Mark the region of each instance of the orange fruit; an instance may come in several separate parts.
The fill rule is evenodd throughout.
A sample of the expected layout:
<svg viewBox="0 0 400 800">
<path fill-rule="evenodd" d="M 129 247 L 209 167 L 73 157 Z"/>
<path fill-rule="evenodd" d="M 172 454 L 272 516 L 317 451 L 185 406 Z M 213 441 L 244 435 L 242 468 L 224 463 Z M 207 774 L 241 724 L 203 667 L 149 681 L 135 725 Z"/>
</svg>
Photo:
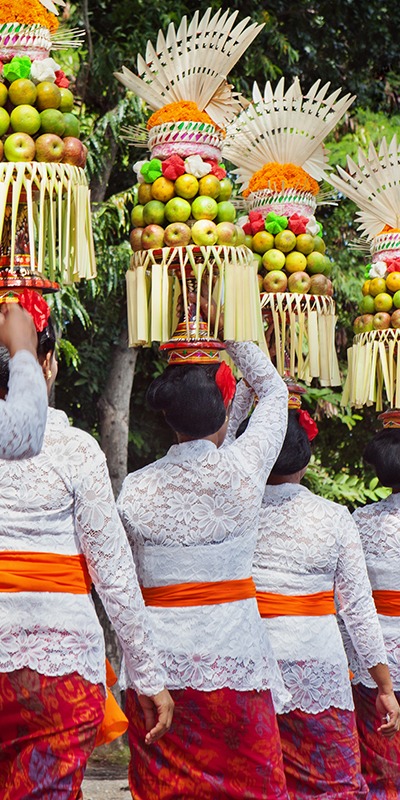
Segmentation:
<svg viewBox="0 0 400 800">
<path fill-rule="evenodd" d="M 386 281 L 386 288 L 393 293 L 397 292 L 400 288 L 400 272 L 392 272 L 387 276 Z"/>
</svg>

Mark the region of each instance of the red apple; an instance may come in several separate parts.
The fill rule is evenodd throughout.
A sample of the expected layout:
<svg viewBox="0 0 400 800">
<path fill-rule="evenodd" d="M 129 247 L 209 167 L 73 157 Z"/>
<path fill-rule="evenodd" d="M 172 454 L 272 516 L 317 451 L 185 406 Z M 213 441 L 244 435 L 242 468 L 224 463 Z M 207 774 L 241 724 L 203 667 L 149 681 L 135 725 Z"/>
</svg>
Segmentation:
<svg viewBox="0 0 400 800">
<path fill-rule="evenodd" d="M 379 312 L 374 315 L 373 320 L 373 328 L 376 330 L 385 330 L 391 327 L 391 315 L 386 312 Z"/>
<path fill-rule="evenodd" d="M 365 314 L 360 317 L 356 318 L 361 321 L 360 322 L 360 330 L 354 332 L 365 332 L 372 331 L 374 328 L 373 322 L 374 318 L 374 315 L 370 314 Z"/>
<path fill-rule="evenodd" d="M 263 287 L 266 292 L 283 292 L 287 290 L 288 281 L 287 277 L 282 270 L 270 270 L 266 275 L 263 280 Z"/>
<path fill-rule="evenodd" d="M 62 162 L 64 153 L 64 141 L 58 136 L 51 133 L 47 133 L 38 137 L 36 141 L 36 160 L 40 162 Z"/>
<path fill-rule="evenodd" d="M 136 227 L 131 230 L 129 239 L 131 247 L 134 252 L 138 251 L 142 249 L 142 233 L 144 229 L 143 227 Z"/>
<path fill-rule="evenodd" d="M 289 277 L 288 282 L 288 288 L 290 292 L 304 294 L 308 292 L 310 287 L 311 281 L 310 277 L 303 271 L 293 272 Z"/>
<path fill-rule="evenodd" d="M 392 313 L 391 318 L 391 326 L 396 329 L 400 327 L 400 309 L 398 309 Z"/>
<path fill-rule="evenodd" d="M 191 230 L 192 239 L 196 245 L 209 246 L 216 244 L 218 239 L 217 225 L 211 220 L 205 219 L 201 219 L 195 222 Z"/>
<path fill-rule="evenodd" d="M 85 144 L 82 143 L 82 155 L 81 162 L 77 165 L 81 168 L 84 168 L 86 164 L 88 149 Z"/>
<path fill-rule="evenodd" d="M 63 139 L 64 145 L 64 152 L 62 162 L 77 166 L 81 166 L 82 159 L 84 154 L 84 146 L 80 140 L 72 136 L 68 136 Z"/>
<path fill-rule="evenodd" d="M 0 161 L 4 160 L 3 159 L 4 148 L 3 143 L 0 139 Z"/>
<path fill-rule="evenodd" d="M 246 243 L 246 236 L 243 230 L 240 226 L 240 225 L 235 224 L 236 232 L 236 246 L 243 245 L 247 244 Z"/>
<path fill-rule="evenodd" d="M 6 159 L 11 162 L 33 161 L 35 157 L 35 142 L 29 134 L 21 132 L 17 132 L 8 136 L 4 143 L 4 155 Z"/>
<path fill-rule="evenodd" d="M 328 279 L 322 274 L 316 274 L 311 277 L 310 287 L 309 292 L 314 295 L 327 295 L 327 289 L 329 288 L 328 283 Z"/>
<path fill-rule="evenodd" d="M 332 297 L 333 297 L 334 291 L 333 285 L 332 281 L 328 278 L 327 279 L 327 288 L 326 295 Z"/>
<path fill-rule="evenodd" d="M 146 226 L 143 230 L 141 240 L 141 245 L 143 249 L 158 249 L 163 247 L 164 241 L 164 229 L 159 225 L 155 224 L 151 224 Z"/>
<path fill-rule="evenodd" d="M 173 222 L 166 227 L 164 233 L 164 242 L 165 246 L 174 247 L 188 245 L 192 239 L 190 226 L 183 222 Z"/>
<path fill-rule="evenodd" d="M 216 225 L 218 237 L 218 244 L 236 246 L 237 242 L 237 234 L 236 227 L 232 222 L 226 221 L 222 221 Z"/>
</svg>

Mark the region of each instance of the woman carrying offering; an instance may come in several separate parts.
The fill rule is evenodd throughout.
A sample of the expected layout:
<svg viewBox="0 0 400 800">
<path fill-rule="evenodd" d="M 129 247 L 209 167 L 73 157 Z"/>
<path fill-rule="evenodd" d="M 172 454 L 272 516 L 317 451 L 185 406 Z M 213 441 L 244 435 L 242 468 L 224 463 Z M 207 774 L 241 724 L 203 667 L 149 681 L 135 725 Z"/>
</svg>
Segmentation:
<svg viewBox="0 0 400 800">
<path fill-rule="evenodd" d="M 309 440 L 318 433 L 315 424 L 307 412 L 301 410 L 298 394 L 289 398 L 290 405 L 288 429 L 282 449 L 269 477 L 263 498 L 253 570 L 260 613 L 280 666 L 285 685 L 292 697 L 278 718 L 288 792 L 291 800 L 300 800 L 318 797 L 360 800 L 366 797 L 367 787 L 361 775 L 358 741 L 347 659 L 336 619 L 334 597 L 335 592 L 339 612 L 364 668 L 377 686 L 376 705 L 380 717 L 379 737 L 391 737 L 400 726 L 400 712 L 392 687 L 384 644 L 373 602 L 358 532 L 347 509 L 315 495 L 300 484 L 311 456 Z M 248 408 L 248 390 L 243 387 L 238 405 L 243 420 L 243 408 Z"/>
<path fill-rule="evenodd" d="M 142 738 L 149 745 L 170 726 L 173 703 L 164 687 L 166 677 L 152 640 L 129 546 L 116 510 L 104 455 L 93 438 L 83 431 L 70 427 L 65 414 L 50 407 L 42 452 L 30 460 L 0 463 L 0 793 L 2 800 L 28 800 L 35 797 L 50 800 L 77 800 L 87 761 L 94 746 L 104 714 L 105 700 L 105 649 L 103 633 L 89 592 L 93 583 L 115 628 L 124 651 L 128 684 L 139 693 L 138 701 L 146 717 Z M 46 303 L 39 297 L 44 320 L 38 323 L 38 354 L 49 392 L 57 374 L 54 331 Z M 3 394 L 7 391 L 8 353 L 2 351 L 0 375 Z"/>
<path fill-rule="evenodd" d="M 364 452 L 364 460 L 373 467 L 381 484 L 392 489 L 392 494 L 385 499 L 356 510 L 353 515 L 360 535 L 376 607 L 386 647 L 390 671 L 397 699 L 400 700 L 400 491 L 400 412 L 391 410 L 381 415 L 384 427 L 368 444 Z M 354 674 L 353 692 L 360 745 L 362 770 L 369 788 L 368 800 L 396 800 L 400 795 L 400 735 L 390 739 L 380 737 L 378 730 L 380 721 L 375 712 L 377 690 L 350 642 L 346 642 L 351 668 Z"/>
<path fill-rule="evenodd" d="M 278 733 L 271 694 L 278 709 L 287 698 L 265 628 L 258 613 L 254 586 L 250 576 L 258 525 L 258 517 L 265 481 L 280 449 L 286 428 L 287 394 L 285 386 L 267 357 L 253 343 L 227 344 L 227 351 L 258 395 L 259 402 L 245 435 L 239 440 L 221 448 L 236 384 L 227 364 L 170 366 L 151 385 L 147 396 L 152 409 L 162 411 L 178 438 L 165 457 L 127 477 L 117 504 L 132 547 L 144 598 L 149 610 L 156 642 L 175 704 L 174 722 L 169 733 L 150 750 L 143 748 L 144 716 L 132 691 L 127 691 L 128 732 L 132 756 L 129 772 L 130 787 L 135 800 L 246 798 L 287 798 Z"/>
</svg>

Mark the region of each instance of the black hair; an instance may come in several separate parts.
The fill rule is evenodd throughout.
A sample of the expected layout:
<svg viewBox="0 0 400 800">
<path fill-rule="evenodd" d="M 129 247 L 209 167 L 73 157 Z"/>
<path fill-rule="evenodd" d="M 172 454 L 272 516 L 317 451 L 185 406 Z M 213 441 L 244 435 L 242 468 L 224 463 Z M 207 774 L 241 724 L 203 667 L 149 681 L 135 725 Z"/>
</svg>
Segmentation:
<svg viewBox="0 0 400 800">
<path fill-rule="evenodd" d="M 394 489 L 400 489 L 400 429 L 396 428 L 386 428 L 377 433 L 367 445 L 364 451 L 363 456 L 365 462 L 373 467 L 380 482 L 384 486 Z"/>
<path fill-rule="evenodd" d="M 162 411 L 167 422 L 174 431 L 194 439 L 208 436 L 218 431 L 225 421 L 226 411 L 220 390 L 215 382 L 215 376 L 220 364 L 205 365 L 171 365 L 166 368 L 163 374 L 154 380 L 147 391 L 147 400 L 151 408 L 156 411 Z"/>
<path fill-rule="evenodd" d="M 56 336 L 54 326 L 50 317 L 48 323 L 42 332 L 38 332 L 37 337 L 38 341 L 37 352 L 38 358 L 44 358 L 49 352 L 53 353 L 56 345 Z M 0 348 L 0 390 L 7 391 L 9 379 L 9 365 L 10 357 L 8 349 L 2 346 Z"/>
<path fill-rule="evenodd" d="M 286 435 L 279 455 L 271 471 L 271 475 L 281 475 L 279 476 L 291 475 L 300 471 L 308 465 L 311 457 L 311 446 L 306 432 L 299 422 L 299 412 L 295 409 L 289 409 L 288 416 L 288 423 Z"/>
</svg>

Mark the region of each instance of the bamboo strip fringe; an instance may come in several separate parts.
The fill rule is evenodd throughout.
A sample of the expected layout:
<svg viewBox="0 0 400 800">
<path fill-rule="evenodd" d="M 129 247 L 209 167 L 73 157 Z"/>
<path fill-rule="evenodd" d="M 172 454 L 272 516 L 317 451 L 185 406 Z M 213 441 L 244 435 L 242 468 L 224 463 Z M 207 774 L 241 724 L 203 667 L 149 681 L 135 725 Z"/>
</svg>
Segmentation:
<svg viewBox="0 0 400 800">
<path fill-rule="evenodd" d="M 352 347 L 348 349 L 348 374 L 342 398 L 342 405 L 349 404 L 357 408 L 374 405 L 377 411 L 381 411 L 385 403 L 394 408 L 400 408 L 400 331 L 395 328 L 383 331 L 374 331 L 356 336 Z"/>
</svg>

